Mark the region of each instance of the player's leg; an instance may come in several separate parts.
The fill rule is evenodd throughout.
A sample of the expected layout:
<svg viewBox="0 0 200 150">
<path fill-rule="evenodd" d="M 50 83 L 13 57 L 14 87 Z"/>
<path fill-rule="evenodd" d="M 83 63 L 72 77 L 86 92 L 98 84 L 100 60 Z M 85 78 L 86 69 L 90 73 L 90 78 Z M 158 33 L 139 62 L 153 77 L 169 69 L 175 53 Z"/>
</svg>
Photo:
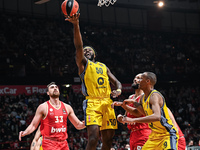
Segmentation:
<svg viewBox="0 0 200 150">
<path fill-rule="evenodd" d="M 143 146 L 149 138 L 149 134 L 151 133 L 151 129 L 141 129 L 141 130 L 130 132 L 132 133 L 131 135 L 133 136 L 130 136 L 130 142 L 132 145 L 131 150 L 141 150 Z"/>
<path fill-rule="evenodd" d="M 177 138 L 176 134 L 172 134 L 169 136 L 167 136 L 164 138 L 163 139 L 161 146 L 162 149 L 165 150 L 178 150 L 178 136 Z"/>
<path fill-rule="evenodd" d="M 105 129 L 107 130 L 103 130 L 101 131 L 102 141 L 103 144 L 101 149 L 104 150 L 110 150 L 110 149 L 112 145 L 112 140 L 115 134 L 115 130 L 113 129 Z"/>
<path fill-rule="evenodd" d="M 160 150 L 162 148 L 158 147 L 158 146 L 160 142 L 159 140 L 154 140 L 156 141 L 148 139 L 144 145 L 143 144 L 142 150 Z M 158 148 L 159 149 L 157 149 L 157 148 Z"/>
<path fill-rule="evenodd" d="M 184 137 L 180 137 L 178 141 L 178 150 L 185 150 L 186 148 L 186 142 Z"/>
<path fill-rule="evenodd" d="M 86 150 L 96 150 L 96 148 L 99 138 L 99 126 L 97 125 L 89 125 L 88 127 L 87 125 L 88 140 L 87 147 L 86 145 Z"/>
<path fill-rule="evenodd" d="M 112 145 L 112 140 L 114 136 L 115 132 L 115 129 L 117 129 L 117 122 L 115 112 L 113 108 L 111 108 L 111 105 L 113 101 L 109 98 L 107 99 L 105 99 L 101 102 L 105 104 L 102 104 L 102 115 L 103 113 L 102 125 L 100 129 L 101 131 L 102 141 L 103 145 L 102 146 L 102 150 L 110 150 L 110 149 Z"/>
</svg>

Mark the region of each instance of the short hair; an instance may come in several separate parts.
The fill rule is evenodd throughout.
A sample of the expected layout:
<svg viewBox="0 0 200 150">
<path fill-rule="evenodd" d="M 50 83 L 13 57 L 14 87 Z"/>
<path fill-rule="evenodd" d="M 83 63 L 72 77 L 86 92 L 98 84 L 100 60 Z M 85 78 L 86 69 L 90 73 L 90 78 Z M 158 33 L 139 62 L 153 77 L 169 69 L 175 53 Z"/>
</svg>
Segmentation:
<svg viewBox="0 0 200 150">
<path fill-rule="evenodd" d="M 143 72 L 146 73 L 148 79 L 149 79 L 153 86 L 156 84 L 157 80 L 156 74 L 155 74 L 152 72 Z"/>
<path fill-rule="evenodd" d="M 97 57 L 97 51 L 91 46 L 85 46 L 84 45 L 83 50 L 87 48 L 88 48 L 92 49 L 96 57 Z"/>
<path fill-rule="evenodd" d="M 56 85 L 56 83 L 54 82 L 49 83 L 47 86 L 47 88 L 48 90 L 51 85 Z"/>
</svg>

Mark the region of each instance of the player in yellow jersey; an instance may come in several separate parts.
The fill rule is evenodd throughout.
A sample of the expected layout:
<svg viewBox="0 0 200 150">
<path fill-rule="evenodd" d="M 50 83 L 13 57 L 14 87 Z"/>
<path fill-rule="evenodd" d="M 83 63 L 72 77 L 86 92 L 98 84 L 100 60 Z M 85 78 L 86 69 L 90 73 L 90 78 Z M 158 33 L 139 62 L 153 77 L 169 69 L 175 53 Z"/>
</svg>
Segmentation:
<svg viewBox="0 0 200 150">
<path fill-rule="evenodd" d="M 79 25 L 79 18 L 80 14 L 76 14 L 71 17 L 66 18 L 66 20 L 72 23 L 74 27 L 74 43 L 76 50 L 76 63 L 78 67 L 79 74 L 82 81 L 82 92 L 86 99 L 83 103 L 83 107 L 85 120 L 85 125 L 87 126 L 88 138 L 88 142 L 85 150 L 96 150 L 96 146 L 99 138 L 99 131 L 101 131 L 102 143 L 102 150 L 110 150 L 112 143 L 112 139 L 116 130 L 113 129 L 117 129 L 117 123 L 115 114 L 114 109 L 111 108 L 112 101 L 110 96 L 116 97 L 121 94 L 122 85 L 111 72 L 106 65 L 100 62 L 95 62 L 96 54 L 95 49 L 90 46 L 83 47 L 82 37 L 80 32 Z M 110 82 L 117 88 L 111 92 Z"/>
<path fill-rule="evenodd" d="M 43 150 L 42 145 L 42 138 L 40 130 L 40 126 L 39 126 L 37 131 L 36 132 L 33 140 L 32 141 L 31 145 L 30 150 Z"/>
<path fill-rule="evenodd" d="M 143 90 L 144 94 L 141 98 L 139 103 L 135 101 L 134 100 L 134 105 L 137 109 L 133 109 L 133 113 L 138 114 L 136 113 L 141 113 L 146 115 L 145 117 L 133 118 L 125 117 L 125 116 L 121 118 L 122 121 L 128 123 L 149 123 L 149 127 L 150 127 L 152 131 L 147 141 L 144 145 L 142 149 L 143 150 L 177 150 L 179 135 L 178 137 L 178 132 L 170 117 L 166 103 L 164 98 L 161 93 L 154 89 L 154 85 L 156 84 L 157 80 L 156 76 L 154 73 L 150 72 L 144 72 L 141 77 L 139 81 L 139 88 Z M 126 103 L 126 100 L 123 102 Z"/>
</svg>

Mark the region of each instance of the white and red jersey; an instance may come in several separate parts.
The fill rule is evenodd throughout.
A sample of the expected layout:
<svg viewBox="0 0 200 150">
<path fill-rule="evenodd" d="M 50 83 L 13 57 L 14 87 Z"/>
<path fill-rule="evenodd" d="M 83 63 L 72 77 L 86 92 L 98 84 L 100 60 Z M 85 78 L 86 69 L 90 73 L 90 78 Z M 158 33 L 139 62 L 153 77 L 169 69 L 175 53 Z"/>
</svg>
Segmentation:
<svg viewBox="0 0 200 150">
<path fill-rule="evenodd" d="M 142 129 L 149 129 L 148 123 L 135 123 L 131 124 L 127 124 L 128 129 L 132 131 L 134 131 Z M 133 115 L 128 112 L 127 111 L 127 115 L 126 113 L 127 117 L 133 118 L 137 118 L 137 117 Z M 137 97 L 136 100 L 138 102 L 139 102 L 141 95 Z M 130 99 L 134 99 L 135 95 L 136 94 L 132 95 Z M 133 104 L 131 104 L 128 106 L 134 107 Z M 143 117 L 144 117 L 144 115 L 140 116 Z"/>
<path fill-rule="evenodd" d="M 56 138 L 58 140 L 66 140 L 68 138 L 67 129 L 67 118 L 68 114 L 66 109 L 62 101 L 61 104 L 59 108 L 55 108 L 50 102 L 51 101 L 48 101 L 46 102 L 48 106 L 47 109 L 47 114 L 45 118 L 41 120 L 41 125 L 40 130 L 43 137 Z"/>
</svg>

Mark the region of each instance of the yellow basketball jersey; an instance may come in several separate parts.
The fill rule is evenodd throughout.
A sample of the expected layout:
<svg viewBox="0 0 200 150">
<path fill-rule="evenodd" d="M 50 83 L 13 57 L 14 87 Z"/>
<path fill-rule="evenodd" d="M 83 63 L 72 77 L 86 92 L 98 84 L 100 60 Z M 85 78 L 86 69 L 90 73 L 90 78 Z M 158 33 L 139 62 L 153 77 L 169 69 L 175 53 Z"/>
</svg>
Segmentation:
<svg viewBox="0 0 200 150">
<path fill-rule="evenodd" d="M 41 135 L 40 140 L 41 140 L 40 149 L 38 150 L 43 150 L 42 145 L 42 141 L 43 139 Z"/>
<path fill-rule="evenodd" d="M 88 60 L 84 71 L 80 76 L 80 77 L 82 81 L 82 91 L 83 95 L 87 97 L 88 98 L 97 98 L 106 97 L 110 97 L 111 90 L 110 85 L 109 78 L 107 74 L 107 68 L 105 64 L 99 62 L 95 62 L 95 63 L 89 60 Z"/>
<path fill-rule="evenodd" d="M 161 93 L 156 90 L 153 90 L 150 94 L 146 100 L 144 95 L 142 101 L 142 103 L 144 110 L 146 114 L 146 116 L 152 115 L 153 113 L 152 108 L 151 110 L 149 102 L 150 98 L 150 97 L 153 93 L 157 93 L 160 94 L 163 99 L 163 106 L 159 109 L 161 109 L 161 119 L 162 120 L 158 121 L 152 123 L 149 123 L 149 127 L 151 128 L 152 132 L 158 133 L 158 134 L 160 133 L 162 135 L 167 135 L 165 134 L 169 135 L 173 133 L 172 132 L 176 134 L 177 134 L 177 131 L 173 124 L 171 119 L 170 118 L 166 104 L 165 100 Z"/>
</svg>

